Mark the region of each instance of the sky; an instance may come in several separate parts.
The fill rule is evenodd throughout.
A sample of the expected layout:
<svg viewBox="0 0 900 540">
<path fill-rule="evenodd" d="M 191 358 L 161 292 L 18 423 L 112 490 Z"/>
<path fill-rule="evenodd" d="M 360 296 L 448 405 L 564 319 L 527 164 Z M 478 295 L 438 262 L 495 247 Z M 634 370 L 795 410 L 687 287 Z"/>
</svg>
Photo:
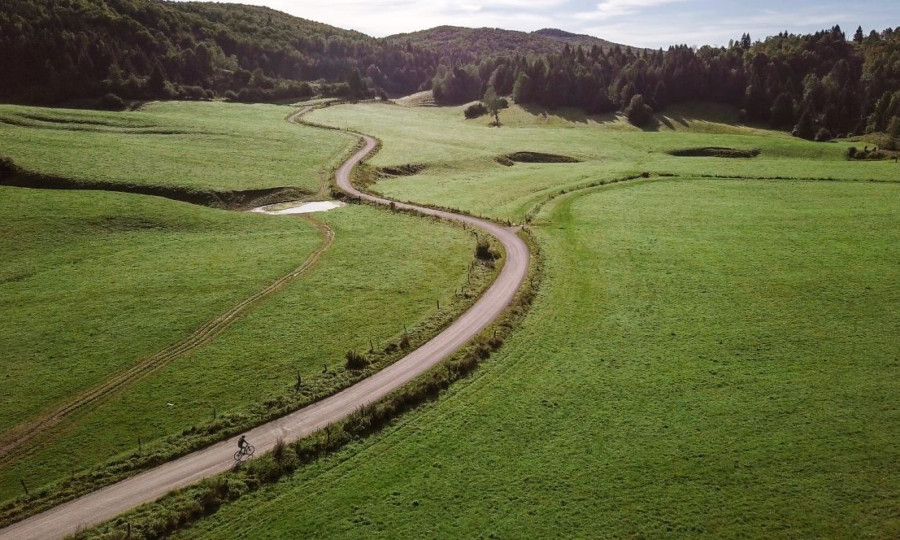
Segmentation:
<svg viewBox="0 0 900 540">
<path fill-rule="evenodd" d="M 797 34 L 813 32 L 839 24 L 849 37 L 859 25 L 867 32 L 900 25 L 900 0 L 549 0 L 535 1 L 521 0 L 241 0 L 234 3 L 263 5 L 300 17 L 379 37 L 447 25 L 470 27 L 494 27 L 512 30 L 531 31 L 543 28 L 559 28 L 570 32 L 588 34 L 615 42 L 639 47 L 658 48 L 676 44 L 696 45 L 727 45 L 730 39 L 738 40 L 745 31 L 755 40 L 784 31 Z"/>
</svg>

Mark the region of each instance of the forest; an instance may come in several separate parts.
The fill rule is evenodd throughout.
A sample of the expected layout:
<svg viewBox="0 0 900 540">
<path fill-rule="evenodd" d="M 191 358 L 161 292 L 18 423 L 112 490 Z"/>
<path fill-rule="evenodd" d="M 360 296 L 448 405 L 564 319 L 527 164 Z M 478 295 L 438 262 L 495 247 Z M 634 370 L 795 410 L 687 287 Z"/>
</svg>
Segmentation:
<svg viewBox="0 0 900 540">
<path fill-rule="evenodd" d="M 380 39 L 258 7 L 228 4 L 165 2 L 150 0 L 5 0 L 0 8 L 0 101 L 49 105 L 104 97 L 98 104 L 116 109 L 127 100 L 166 99 L 224 99 L 247 102 L 268 102 L 322 95 L 354 99 L 395 96 L 431 89 L 438 104 L 463 104 L 489 95 L 512 96 L 517 103 L 551 108 L 576 107 L 593 114 L 623 110 L 639 126 L 672 103 L 700 100 L 737 106 L 744 121 L 768 124 L 809 140 L 880 131 L 900 137 L 900 28 L 864 33 L 861 27 L 849 39 L 839 26 L 806 36 L 784 33 L 754 42 L 747 33 L 725 47 L 674 45 L 666 50 L 649 50 L 573 39 L 573 34 L 550 29 L 529 34 L 489 29 L 470 30 L 447 27 Z M 468 46 L 477 34 L 477 52 Z"/>
<path fill-rule="evenodd" d="M 0 9 L 0 100 L 36 104 L 57 104 L 69 100 L 96 97 L 109 93 L 128 99 L 194 99 L 227 98 L 246 102 L 273 101 L 309 96 L 312 92 L 349 97 L 366 97 L 361 75 L 365 77 L 369 86 L 391 94 L 413 93 L 432 79 L 438 60 L 435 53 L 411 48 L 281 13 L 267 8 L 232 4 L 164 2 L 153 0 L 4 0 Z"/>
<path fill-rule="evenodd" d="M 864 34 L 860 27 L 849 41 L 839 27 L 809 35 L 792 35 L 784 33 L 754 43 L 748 33 L 725 48 L 674 46 L 665 51 L 636 51 L 619 48 L 566 48 L 559 54 L 536 57 L 490 58 L 463 66 L 439 66 L 433 85 L 436 102 L 448 104 L 470 102 L 490 90 L 497 95 L 511 95 L 517 103 L 550 107 L 576 107 L 595 114 L 623 110 L 636 125 L 648 121 L 651 113 L 664 111 L 669 104 L 696 100 L 723 103 L 739 107 L 742 119 L 793 131 L 795 135 L 808 139 L 824 140 L 847 135 L 886 131 L 894 137 L 900 136 L 900 28 Z"/>
</svg>

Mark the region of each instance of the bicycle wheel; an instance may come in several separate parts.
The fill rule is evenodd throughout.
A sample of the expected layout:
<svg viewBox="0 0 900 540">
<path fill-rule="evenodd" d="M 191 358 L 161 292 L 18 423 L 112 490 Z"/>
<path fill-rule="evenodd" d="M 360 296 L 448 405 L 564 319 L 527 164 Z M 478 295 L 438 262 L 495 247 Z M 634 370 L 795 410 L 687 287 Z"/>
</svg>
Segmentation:
<svg viewBox="0 0 900 540">
<path fill-rule="evenodd" d="M 234 456 L 234 460 L 237 461 L 241 461 L 241 460 L 243 457 L 243 451 L 241 450 L 239 450 L 235 452 Z"/>
<path fill-rule="evenodd" d="M 245 446 L 245 453 L 248 457 L 252 456 L 255 450 L 254 446 L 248 444 L 248 445 Z"/>
</svg>

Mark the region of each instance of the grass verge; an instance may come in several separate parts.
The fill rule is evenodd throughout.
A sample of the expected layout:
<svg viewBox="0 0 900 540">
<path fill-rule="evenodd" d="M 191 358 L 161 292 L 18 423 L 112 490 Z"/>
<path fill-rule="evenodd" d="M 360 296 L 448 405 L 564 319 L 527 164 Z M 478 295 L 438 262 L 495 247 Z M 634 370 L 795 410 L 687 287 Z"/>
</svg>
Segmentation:
<svg viewBox="0 0 900 540">
<path fill-rule="evenodd" d="M 221 507 L 261 488 L 275 483 L 302 467 L 387 427 L 401 415 L 434 401 L 453 383 L 468 376 L 501 347 L 527 313 L 536 296 L 541 280 L 541 254 L 529 234 L 523 232 L 523 237 L 530 246 L 533 255 L 528 277 L 511 305 L 504 314 L 488 327 L 471 343 L 430 371 L 378 402 L 362 408 L 347 418 L 294 443 L 277 445 L 274 452 L 255 458 L 244 466 L 170 494 L 156 502 L 144 505 L 124 515 L 75 536 L 84 539 L 91 538 L 114 539 L 137 538 L 154 539 L 165 538 L 201 518 L 213 514 Z"/>
</svg>

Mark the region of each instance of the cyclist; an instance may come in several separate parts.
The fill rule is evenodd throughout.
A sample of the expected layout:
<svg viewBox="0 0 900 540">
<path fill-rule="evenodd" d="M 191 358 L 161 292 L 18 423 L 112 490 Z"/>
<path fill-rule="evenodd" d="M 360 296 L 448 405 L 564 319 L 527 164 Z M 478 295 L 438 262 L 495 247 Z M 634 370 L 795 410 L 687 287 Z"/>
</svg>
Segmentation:
<svg viewBox="0 0 900 540">
<path fill-rule="evenodd" d="M 239 450 L 243 452 L 245 448 L 245 447 L 248 443 L 246 441 L 246 435 L 242 435 L 239 440 L 238 443 Z"/>
</svg>

